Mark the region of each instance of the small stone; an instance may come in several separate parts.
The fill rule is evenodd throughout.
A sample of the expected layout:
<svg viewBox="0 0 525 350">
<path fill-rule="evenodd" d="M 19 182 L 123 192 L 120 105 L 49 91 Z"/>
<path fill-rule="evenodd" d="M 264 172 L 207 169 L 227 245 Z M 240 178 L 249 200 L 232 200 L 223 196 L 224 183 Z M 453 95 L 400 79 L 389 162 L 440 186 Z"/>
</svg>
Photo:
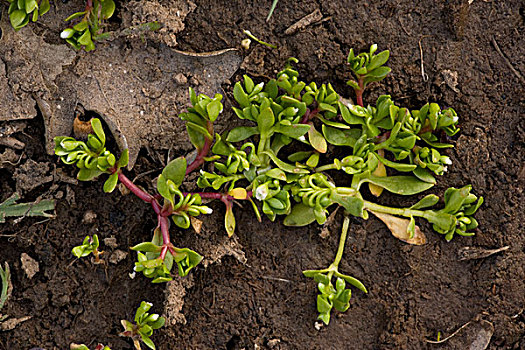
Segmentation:
<svg viewBox="0 0 525 350">
<path fill-rule="evenodd" d="M 280 339 L 272 339 L 268 341 L 268 347 L 271 348 L 275 348 L 280 343 Z"/>
<path fill-rule="evenodd" d="M 109 258 L 109 262 L 113 264 L 116 264 L 123 260 L 127 257 L 128 253 L 121 250 L 115 250 L 111 255 Z"/>
<path fill-rule="evenodd" d="M 183 74 L 181 73 L 177 73 L 174 78 L 176 83 L 182 85 L 186 84 L 188 81 L 187 77 Z"/>
<path fill-rule="evenodd" d="M 39 266 L 38 262 L 25 253 L 23 253 L 22 252 L 20 260 L 21 258 L 22 267 L 28 278 L 31 279 L 35 274 L 39 272 Z"/>
<path fill-rule="evenodd" d="M 85 212 L 82 220 L 82 223 L 90 225 L 95 223 L 97 216 L 97 214 L 91 210 L 89 210 Z"/>
<path fill-rule="evenodd" d="M 120 183 L 119 182 L 118 188 L 120 193 L 124 196 L 129 194 L 130 192 L 130 191 L 124 184 Z"/>
<path fill-rule="evenodd" d="M 118 247 L 117 240 L 115 237 L 111 236 L 103 239 L 105 245 L 113 249 L 117 248 Z"/>
</svg>

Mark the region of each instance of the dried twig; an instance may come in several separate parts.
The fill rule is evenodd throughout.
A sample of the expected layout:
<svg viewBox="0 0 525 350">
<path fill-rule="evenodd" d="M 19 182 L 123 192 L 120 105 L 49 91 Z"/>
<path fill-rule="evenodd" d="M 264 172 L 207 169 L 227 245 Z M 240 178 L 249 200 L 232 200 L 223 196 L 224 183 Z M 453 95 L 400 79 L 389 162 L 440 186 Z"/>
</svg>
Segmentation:
<svg viewBox="0 0 525 350">
<path fill-rule="evenodd" d="M 323 16 L 320 10 L 316 9 L 315 11 L 303 17 L 298 21 L 293 24 L 283 32 L 287 35 L 290 35 L 295 33 L 300 30 L 308 26 L 321 20 L 322 20 Z"/>
</svg>

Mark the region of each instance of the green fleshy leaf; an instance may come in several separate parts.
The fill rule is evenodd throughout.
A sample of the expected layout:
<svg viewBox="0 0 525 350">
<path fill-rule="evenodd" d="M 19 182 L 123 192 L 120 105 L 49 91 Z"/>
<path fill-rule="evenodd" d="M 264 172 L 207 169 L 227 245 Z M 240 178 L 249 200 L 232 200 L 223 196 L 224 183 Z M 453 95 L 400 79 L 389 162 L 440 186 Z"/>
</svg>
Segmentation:
<svg viewBox="0 0 525 350">
<path fill-rule="evenodd" d="M 325 139 L 321 133 L 316 130 L 313 124 L 309 126 L 311 127 L 308 131 L 309 141 L 313 148 L 317 151 L 321 153 L 326 153 L 327 151 L 327 143 Z"/>
<path fill-rule="evenodd" d="M 287 172 L 295 174 L 308 174 L 309 170 L 297 167 L 282 161 L 272 152 L 270 151 L 265 151 L 261 153 L 268 155 L 270 158 L 275 164 L 279 168 Z"/>
<path fill-rule="evenodd" d="M 253 127 L 241 126 L 242 127 L 237 127 L 231 130 L 228 134 L 226 141 L 231 142 L 238 142 L 243 141 L 248 138 L 259 133 L 259 131 L 257 127 Z"/>
<path fill-rule="evenodd" d="M 345 195 L 341 195 L 333 191 L 330 197 L 332 201 L 337 203 L 344 207 L 345 211 L 354 216 L 359 217 L 364 217 L 364 212 L 363 214 L 364 203 L 363 199 L 353 196 Z"/>
<path fill-rule="evenodd" d="M 28 17 L 24 10 L 15 10 L 9 15 L 10 19 L 10 22 L 13 27 L 13 28 L 18 29 L 22 27 L 24 22 Z"/>
<path fill-rule="evenodd" d="M 151 242 L 143 242 L 141 243 L 136 245 L 130 248 L 131 250 L 145 252 L 149 252 L 160 253 L 162 249 L 161 247 Z"/>
<path fill-rule="evenodd" d="M 439 197 L 433 194 L 429 194 L 412 206 L 411 205 L 410 209 L 418 210 L 428 208 L 433 206 L 438 203 L 439 199 Z"/>
<path fill-rule="evenodd" d="M 187 163 L 186 159 L 184 157 L 180 157 L 175 159 L 168 163 L 166 167 L 163 169 L 162 174 L 165 178 L 165 179 L 173 181 L 177 186 L 181 185 L 184 179 L 186 173 Z"/>
<path fill-rule="evenodd" d="M 109 193 L 113 192 L 114 188 L 115 189 L 118 182 L 118 173 L 116 172 L 112 174 L 111 174 L 107 180 L 105 182 L 103 188 L 104 192 Z"/>
<path fill-rule="evenodd" d="M 95 178 L 101 174 L 103 173 L 99 170 L 95 168 L 96 169 L 92 169 L 82 168 L 84 169 L 80 169 L 79 173 L 77 175 L 77 179 L 81 181 L 89 181 Z"/>
<path fill-rule="evenodd" d="M 405 195 L 413 195 L 424 191 L 434 186 L 434 184 L 422 181 L 415 177 L 411 176 L 396 176 L 380 177 L 372 175 L 368 175 L 367 177 L 360 177 L 360 184 L 364 182 L 372 183 L 378 186 L 382 187 L 388 191 L 396 194 Z"/>
<path fill-rule="evenodd" d="M 322 125 L 322 131 L 324 136 L 327 142 L 333 145 L 340 146 L 348 146 L 352 147 L 355 145 L 356 141 L 360 136 L 361 131 L 356 129 L 347 130 L 343 130 L 325 125 Z"/>
<path fill-rule="evenodd" d="M 287 136 L 292 138 L 297 139 L 304 135 L 309 131 L 310 127 L 309 125 L 305 124 L 301 124 L 287 125 L 279 124 L 274 127 L 275 132 L 280 133 Z"/>
<path fill-rule="evenodd" d="M 101 3 L 101 15 L 103 19 L 107 19 L 111 18 L 115 10 L 115 4 L 113 0 L 102 0 Z"/>
<path fill-rule="evenodd" d="M 284 226 L 305 226 L 310 224 L 316 220 L 314 212 L 314 208 L 308 206 L 302 203 L 297 203 L 299 204 L 294 205 L 290 213 L 284 220 Z"/>
</svg>

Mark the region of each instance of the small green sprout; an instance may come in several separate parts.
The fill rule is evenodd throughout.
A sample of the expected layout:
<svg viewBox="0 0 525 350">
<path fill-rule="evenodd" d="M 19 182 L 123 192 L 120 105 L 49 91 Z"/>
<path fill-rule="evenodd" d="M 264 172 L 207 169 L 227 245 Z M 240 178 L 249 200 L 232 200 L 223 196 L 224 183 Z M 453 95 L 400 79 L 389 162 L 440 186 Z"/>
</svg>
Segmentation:
<svg viewBox="0 0 525 350">
<path fill-rule="evenodd" d="M 108 35 L 101 32 L 101 26 L 104 20 L 110 19 L 115 11 L 115 4 L 113 0 L 87 0 L 85 11 L 77 12 L 65 19 L 65 21 L 71 21 L 80 18 L 75 24 L 61 32 L 60 37 L 65 40 L 73 47 L 78 50 L 83 48 L 87 51 L 91 51 L 95 49 L 94 41 L 105 39 Z"/>
<path fill-rule="evenodd" d="M 99 258 L 104 252 L 98 250 L 99 246 L 99 242 L 98 235 L 94 233 L 93 237 L 87 236 L 84 238 L 82 245 L 76 246 L 72 249 L 72 254 L 78 258 L 89 256 L 92 253 L 95 258 L 94 264 L 99 264 L 104 261 Z"/>
<path fill-rule="evenodd" d="M 121 323 L 124 328 L 124 331 L 120 333 L 120 336 L 128 337 L 132 338 L 136 350 L 141 350 L 140 342 L 143 342 L 149 349 L 155 350 L 156 348 L 153 342 L 150 338 L 152 335 L 154 330 L 158 329 L 164 326 L 165 322 L 165 318 L 160 316 L 157 314 L 148 313 L 152 306 L 152 304 L 147 302 L 142 301 L 135 314 L 134 323 L 126 320 L 122 320 Z"/>
<path fill-rule="evenodd" d="M 5 268 L 2 268 L 1 264 L 0 266 L 0 278 L 2 282 L 2 287 L 0 295 L 0 310 L 2 309 L 5 303 L 10 296 L 11 292 L 11 279 L 10 270 L 9 266 L 7 262 L 5 262 Z M 7 316 L 2 316 L 0 313 L 0 322 L 4 320 Z"/>
<path fill-rule="evenodd" d="M 276 49 L 277 47 L 276 45 L 265 42 L 259 39 L 253 35 L 250 31 L 246 30 L 244 30 L 243 33 L 253 40 L 260 44 L 261 44 L 270 48 Z"/>
<path fill-rule="evenodd" d="M 10 4 L 8 11 L 10 22 L 15 31 L 19 30 L 28 24 L 31 19 L 32 23 L 37 21 L 39 16 L 46 14 L 50 9 L 50 5 L 49 0 L 7 0 Z"/>
</svg>

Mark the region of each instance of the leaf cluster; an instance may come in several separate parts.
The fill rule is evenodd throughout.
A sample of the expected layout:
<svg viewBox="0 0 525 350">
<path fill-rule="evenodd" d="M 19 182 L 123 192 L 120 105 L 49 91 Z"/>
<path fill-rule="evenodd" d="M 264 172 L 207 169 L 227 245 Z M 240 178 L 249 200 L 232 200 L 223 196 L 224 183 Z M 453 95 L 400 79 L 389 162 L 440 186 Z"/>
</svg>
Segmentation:
<svg viewBox="0 0 525 350">
<path fill-rule="evenodd" d="M 144 301 L 142 301 L 134 316 L 134 323 L 126 320 L 122 320 L 121 323 L 125 330 L 119 335 L 132 338 L 134 340 L 136 349 L 141 349 L 139 344 L 137 348 L 137 341 L 140 339 L 149 349 L 155 350 L 156 348 L 153 342 L 150 338 L 153 334 L 153 331 L 164 326 L 165 322 L 165 318 L 158 315 L 159 314 L 148 313 L 152 306 L 152 304 Z"/>
<path fill-rule="evenodd" d="M 349 64 L 351 70 L 356 77 L 358 81 L 350 80 L 346 84 L 357 90 L 364 90 L 369 83 L 379 81 L 385 78 L 392 70 L 388 67 L 383 66 L 389 60 L 389 53 L 388 49 L 377 54 L 374 53 L 377 51 L 377 45 L 373 44 L 370 48 L 369 52 L 363 52 L 356 55 L 352 49 L 350 49 L 347 61 Z"/>
<path fill-rule="evenodd" d="M 16 32 L 28 24 L 31 19 L 33 23 L 37 21 L 39 16 L 46 14 L 50 9 L 50 5 L 49 0 L 8 0 L 9 4 L 10 3 L 8 11 L 10 22 Z"/>
<path fill-rule="evenodd" d="M 129 161 L 129 150 L 125 149 L 118 160 L 115 155 L 105 148 L 106 138 L 101 121 L 97 118 L 92 118 L 91 123 L 93 133 L 88 135 L 86 142 L 76 139 L 72 137 L 60 136 L 54 138 L 55 146 L 55 154 L 66 164 L 75 164 L 79 170 L 76 178 L 81 181 L 89 181 L 94 179 L 104 173 L 110 174 L 104 185 L 104 191 L 109 193 L 113 191 L 117 185 L 119 170 L 127 165 Z"/>
</svg>

